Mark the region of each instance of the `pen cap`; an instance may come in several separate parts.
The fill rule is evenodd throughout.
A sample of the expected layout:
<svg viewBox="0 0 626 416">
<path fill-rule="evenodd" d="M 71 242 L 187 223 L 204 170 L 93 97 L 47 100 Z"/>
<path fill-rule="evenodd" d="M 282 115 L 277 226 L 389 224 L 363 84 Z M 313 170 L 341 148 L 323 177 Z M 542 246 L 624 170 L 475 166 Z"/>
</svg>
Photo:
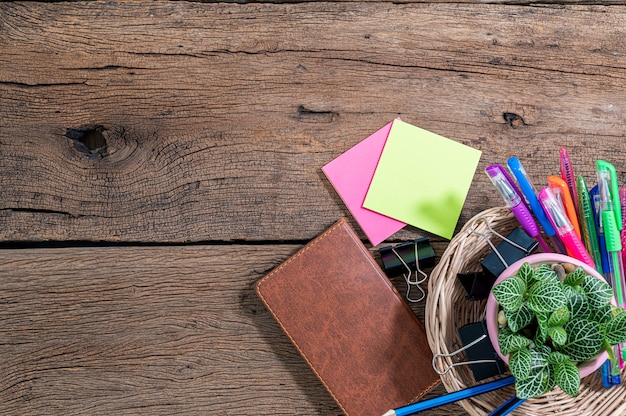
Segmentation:
<svg viewBox="0 0 626 416">
<path fill-rule="evenodd" d="M 517 181 L 522 193 L 532 212 L 544 231 L 546 235 L 550 237 L 554 236 L 556 232 L 547 217 L 537 197 L 537 192 L 534 185 L 523 166 L 520 160 L 516 157 L 510 157 L 507 162 L 507 166 Z"/>
<path fill-rule="evenodd" d="M 602 202 L 611 202 L 612 207 L 608 208 L 614 210 L 615 222 L 618 230 L 621 230 L 623 226 L 619 192 L 619 187 L 615 167 L 610 163 L 603 160 L 597 160 L 596 162 L 599 187 L 602 197 L 602 192 L 609 192 L 608 200 Z M 604 188 L 599 185 L 604 184 Z"/>
<path fill-rule="evenodd" d="M 504 168 L 500 165 L 491 165 L 484 170 L 509 208 L 517 206 L 521 202 L 521 198 L 512 186 L 504 174 Z"/>
<path fill-rule="evenodd" d="M 554 189 L 555 188 L 545 187 L 539 192 L 539 200 L 545 211 L 547 216 L 559 235 L 566 233 L 574 229 L 567 216 L 564 208 Z"/>
</svg>

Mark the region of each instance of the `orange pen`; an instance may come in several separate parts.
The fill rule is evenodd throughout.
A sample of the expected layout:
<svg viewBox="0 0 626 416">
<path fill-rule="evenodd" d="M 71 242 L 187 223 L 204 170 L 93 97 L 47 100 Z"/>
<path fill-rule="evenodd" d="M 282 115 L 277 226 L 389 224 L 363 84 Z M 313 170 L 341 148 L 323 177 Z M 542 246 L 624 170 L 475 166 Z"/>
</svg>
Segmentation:
<svg viewBox="0 0 626 416">
<path fill-rule="evenodd" d="M 549 186 L 556 194 L 556 195 L 561 201 L 565 209 L 567 216 L 579 238 L 581 238 L 581 233 L 576 209 L 567 184 L 561 177 L 555 175 L 548 177 Z"/>
</svg>

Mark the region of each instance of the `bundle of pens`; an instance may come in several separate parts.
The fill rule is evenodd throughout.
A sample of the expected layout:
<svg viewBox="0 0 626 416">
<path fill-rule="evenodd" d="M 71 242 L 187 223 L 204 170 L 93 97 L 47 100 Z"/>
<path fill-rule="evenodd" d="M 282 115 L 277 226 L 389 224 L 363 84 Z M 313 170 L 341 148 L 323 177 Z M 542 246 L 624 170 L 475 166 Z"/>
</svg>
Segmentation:
<svg viewBox="0 0 626 416">
<path fill-rule="evenodd" d="M 596 161 L 597 175 L 597 183 L 589 190 L 583 175 L 575 176 L 567 150 L 560 148 L 560 176 L 548 176 L 548 185 L 537 191 L 518 158 L 513 157 L 508 160 L 507 165 L 515 180 L 507 172 L 501 165 L 492 165 L 486 168 L 487 174 L 522 227 L 529 235 L 537 240 L 544 252 L 559 252 L 584 262 L 602 274 L 613 289 L 617 306 L 625 307 L 625 294 L 626 284 L 623 265 L 626 254 L 625 244 L 626 232 L 623 228 L 622 221 L 626 207 L 626 188 L 619 188 L 616 171 L 611 163 L 601 160 Z M 615 366 L 608 360 L 603 367 L 602 380 L 605 387 L 620 384 L 620 369 L 624 367 L 623 349 L 616 345 L 615 352 L 620 364 Z"/>
</svg>

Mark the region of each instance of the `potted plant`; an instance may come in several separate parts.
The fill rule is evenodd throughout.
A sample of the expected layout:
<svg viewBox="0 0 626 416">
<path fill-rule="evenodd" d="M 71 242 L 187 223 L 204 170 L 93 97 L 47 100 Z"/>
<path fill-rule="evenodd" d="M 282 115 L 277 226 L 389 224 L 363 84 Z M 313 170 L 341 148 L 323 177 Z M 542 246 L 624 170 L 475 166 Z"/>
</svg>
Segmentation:
<svg viewBox="0 0 626 416">
<path fill-rule="evenodd" d="M 559 254 L 543 253 L 526 257 L 507 268 L 496 281 L 487 302 L 486 317 L 489 336 L 495 350 L 508 365 L 511 372 L 515 377 L 517 397 L 532 398 L 543 394 L 558 386 L 568 395 L 577 396 L 581 379 L 599 368 L 607 358 L 618 364 L 612 346 L 626 342 L 626 310 L 615 306 L 612 289 L 594 269 L 575 259 Z"/>
</svg>

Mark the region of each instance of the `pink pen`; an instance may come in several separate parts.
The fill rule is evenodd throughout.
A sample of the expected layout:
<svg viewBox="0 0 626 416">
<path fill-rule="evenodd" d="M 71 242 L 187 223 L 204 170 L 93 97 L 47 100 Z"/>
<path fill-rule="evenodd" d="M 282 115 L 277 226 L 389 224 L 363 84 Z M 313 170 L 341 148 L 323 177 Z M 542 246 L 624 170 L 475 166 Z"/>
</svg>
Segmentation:
<svg viewBox="0 0 626 416">
<path fill-rule="evenodd" d="M 559 237 L 565 246 L 568 252 L 571 256 L 580 260 L 592 267 L 595 267 L 595 264 L 568 218 L 564 208 L 560 200 L 556 195 L 553 189 L 549 187 L 545 187 L 539 193 L 538 198 L 549 220 L 555 229 Z"/>
<path fill-rule="evenodd" d="M 566 148 L 560 148 L 560 171 L 562 179 L 566 182 L 568 188 L 574 205 L 577 212 L 579 209 L 578 194 L 576 186 L 576 181 L 574 173 L 573 168 L 568 152 Z"/>
<path fill-rule="evenodd" d="M 526 205 L 517 191 L 515 186 L 509 180 L 505 170 L 501 165 L 496 164 L 487 167 L 485 171 L 492 182 L 526 233 L 531 237 L 536 239 L 545 252 L 552 252 L 541 237 L 539 228 Z"/>
</svg>

